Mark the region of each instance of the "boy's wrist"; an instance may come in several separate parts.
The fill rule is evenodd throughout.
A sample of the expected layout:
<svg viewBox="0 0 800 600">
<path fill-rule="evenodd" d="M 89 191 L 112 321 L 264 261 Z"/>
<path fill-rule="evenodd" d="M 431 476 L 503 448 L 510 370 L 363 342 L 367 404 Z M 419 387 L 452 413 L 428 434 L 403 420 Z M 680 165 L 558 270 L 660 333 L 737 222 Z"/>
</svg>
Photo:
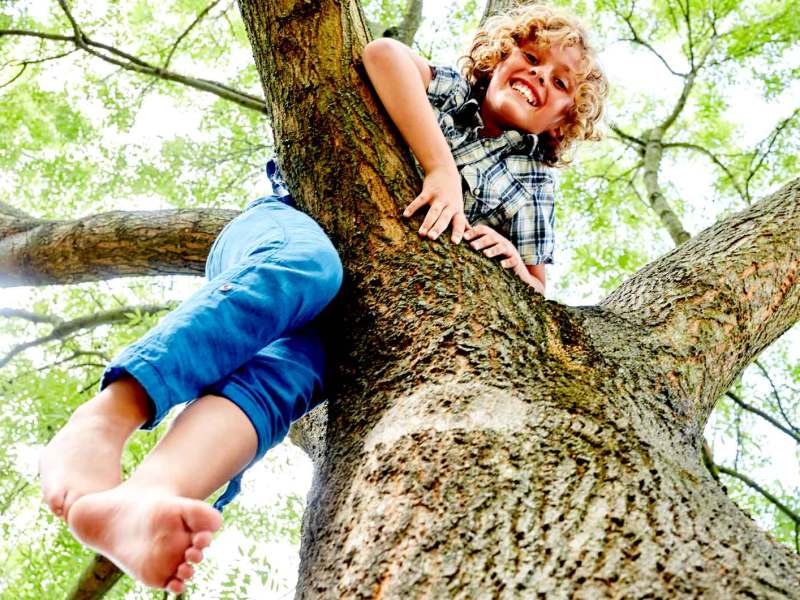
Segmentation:
<svg viewBox="0 0 800 600">
<path fill-rule="evenodd" d="M 441 161 L 436 161 L 427 165 L 422 165 L 425 174 L 428 175 L 434 172 L 439 171 L 450 174 L 455 174 L 460 178 L 460 174 L 454 160 L 449 153 L 447 157 Z"/>
</svg>

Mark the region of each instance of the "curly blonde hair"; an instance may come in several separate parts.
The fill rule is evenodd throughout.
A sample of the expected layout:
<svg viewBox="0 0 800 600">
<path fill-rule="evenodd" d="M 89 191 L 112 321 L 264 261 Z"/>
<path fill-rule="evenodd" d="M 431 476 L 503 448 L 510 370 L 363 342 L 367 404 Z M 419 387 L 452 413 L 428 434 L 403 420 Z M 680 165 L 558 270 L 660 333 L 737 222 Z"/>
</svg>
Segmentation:
<svg viewBox="0 0 800 600">
<path fill-rule="evenodd" d="M 563 47 L 576 47 L 582 51 L 582 60 L 576 76 L 578 84 L 575 93 L 575 102 L 568 115 L 559 138 L 547 133 L 539 134 L 538 159 L 549 166 L 564 166 L 572 159 L 566 155 L 576 141 L 601 139 L 599 125 L 608 91 L 608 82 L 598 62 L 595 49 L 589 44 L 587 31 L 575 17 L 563 11 L 546 5 L 535 4 L 514 8 L 506 14 L 490 17 L 474 36 L 469 52 L 460 59 L 463 74 L 475 88 L 475 93 L 479 101 L 483 101 L 489 81 L 497 64 L 509 56 L 513 48 L 529 41 L 539 45 L 548 46 L 557 44 Z"/>
</svg>

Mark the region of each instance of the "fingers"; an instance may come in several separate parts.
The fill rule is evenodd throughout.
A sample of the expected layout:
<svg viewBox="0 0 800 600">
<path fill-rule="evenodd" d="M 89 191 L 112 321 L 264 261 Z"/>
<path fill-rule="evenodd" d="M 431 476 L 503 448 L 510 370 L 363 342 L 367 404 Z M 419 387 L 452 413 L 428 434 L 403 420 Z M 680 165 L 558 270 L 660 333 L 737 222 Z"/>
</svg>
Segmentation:
<svg viewBox="0 0 800 600">
<path fill-rule="evenodd" d="M 435 227 L 443 213 L 449 209 L 442 203 L 433 202 L 419 230 L 419 234 L 423 236 L 427 236 L 435 240 L 440 231 Z M 452 211 L 449 217 L 447 217 L 447 224 L 452 216 Z"/>
<path fill-rule="evenodd" d="M 442 210 L 435 224 L 428 232 L 428 237 L 433 240 L 437 239 L 440 234 L 447 229 L 454 215 L 453 209 L 449 207 L 442 208 Z"/>
<path fill-rule="evenodd" d="M 506 244 L 500 242 L 496 242 L 492 245 L 483 250 L 483 254 L 488 257 L 492 258 L 498 256 L 506 256 L 511 258 L 513 254 L 513 250 L 509 249 Z"/>
<path fill-rule="evenodd" d="M 462 213 L 458 213 L 453 217 L 451 241 L 455 244 L 458 244 L 464 238 L 466 229 L 468 225 L 465 215 Z"/>
<path fill-rule="evenodd" d="M 423 191 L 406 207 L 403 213 L 403 217 L 409 217 L 413 215 L 417 210 L 431 201 L 431 197 L 429 193 Z"/>
<path fill-rule="evenodd" d="M 514 269 L 518 266 L 519 262 L 517 256 L 512 256 L 505 259 L 500 262 L 500 263 L 503 268 L 510 269 Z"/>
<path fill-rule="evenodd" d="M 492 237 L 487 235 L 488 236 L 482 236 L 472 241 L 470 245 L 474 250 L 480 251 L 484 250 L 497 243 Z"/>
<path fill-rule="evenodd" d="M 460 243 L 468 226 L 468 223 L 462 209 L 456 207 L 456 203 L 449 203 L 429 192 L 423 191 L 406 207 L 403 213 L 403 217 L 410 217 L 424 205 L 429 204 L 431 205 L 419 230 L 420 235 L 435 240 L 445 231 L 452 222 L 453 232 L 451 239 L 455 244 Z"/>
</svg>

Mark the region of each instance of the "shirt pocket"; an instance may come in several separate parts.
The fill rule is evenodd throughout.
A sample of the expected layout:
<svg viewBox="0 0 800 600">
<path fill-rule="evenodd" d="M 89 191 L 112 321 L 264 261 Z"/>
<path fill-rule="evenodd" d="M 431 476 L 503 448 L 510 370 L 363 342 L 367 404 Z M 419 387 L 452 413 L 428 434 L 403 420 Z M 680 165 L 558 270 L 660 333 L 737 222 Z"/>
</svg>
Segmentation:
<svg viewBox="0 0 800 600">
<path fill-rule="evenodd" d="M 481 170 L 472 165 L 465 165 L 460 169 L 463 191 L 470 193 L 477 203 L 485 204 L 484 198 L 486 197 L 485 190 L 485 177 Z"/>
</svg>

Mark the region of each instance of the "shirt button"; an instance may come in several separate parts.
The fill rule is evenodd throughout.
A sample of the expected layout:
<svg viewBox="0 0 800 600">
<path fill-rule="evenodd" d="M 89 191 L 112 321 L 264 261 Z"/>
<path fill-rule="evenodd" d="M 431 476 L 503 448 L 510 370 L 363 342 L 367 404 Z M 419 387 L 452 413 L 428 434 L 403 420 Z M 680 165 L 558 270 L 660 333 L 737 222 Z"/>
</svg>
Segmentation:
<svg viewBox="0 0 800 600">
<path fill-rule="evenodd" d="M 481 192 L 480 189 L 476 189 L 474 193 L 475 196 L 480 196 Z"/>
<path fill-rule="evenodd" d="M 229 291 L 234 288 L 233 287 L 231 284 L 225 283 L 218 288 L 220 292 L 221 291 Z"/>
</svg>

